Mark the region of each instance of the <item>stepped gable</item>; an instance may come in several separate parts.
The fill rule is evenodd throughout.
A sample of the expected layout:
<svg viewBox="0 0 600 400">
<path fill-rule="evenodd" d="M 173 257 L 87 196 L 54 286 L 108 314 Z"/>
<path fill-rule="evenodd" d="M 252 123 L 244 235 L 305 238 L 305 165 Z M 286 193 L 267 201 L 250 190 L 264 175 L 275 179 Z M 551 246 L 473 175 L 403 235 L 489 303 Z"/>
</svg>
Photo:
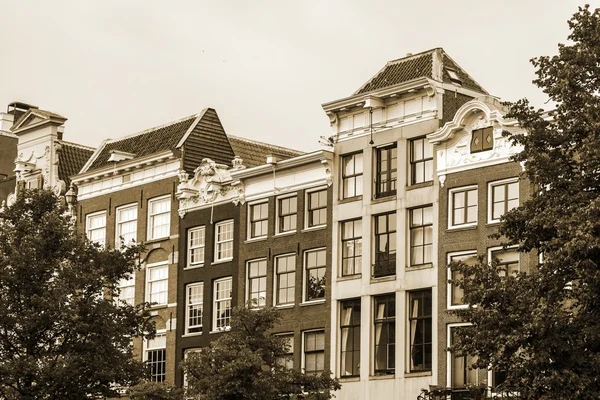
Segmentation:
<svg viewBox="0 0 600 400">
<path fill-rule="evenodd" d="M 274 156 L 280 160 L 287 159 L 299 156 L 306 153 L 284 147 L 283 147 L 239 137 L 228 135 L 229 141 L 236 156 L 239 156 L 243 161 L 243 165 L 250 168 L 266 164 L 266 156 Z"/>
<path fill-rule="evenodd" d="M 58 171 L 59 179 L 65 182 L 68 188 L 70 184 L 70 177 L 76 175 L 83 167 L 92 155 L 95 149 L 93 148 L 70 142 L 60 140 L 58 142 L 61 147 L 58 165 Z"/>
</svg>

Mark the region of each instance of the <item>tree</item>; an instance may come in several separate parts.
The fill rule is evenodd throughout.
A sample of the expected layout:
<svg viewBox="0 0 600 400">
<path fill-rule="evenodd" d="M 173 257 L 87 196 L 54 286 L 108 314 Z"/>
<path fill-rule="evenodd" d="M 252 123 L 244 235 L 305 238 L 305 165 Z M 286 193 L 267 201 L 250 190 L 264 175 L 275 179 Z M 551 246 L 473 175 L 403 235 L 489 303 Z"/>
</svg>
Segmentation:
<svg viewBox="0 0 600 400">
<path fill-rule="evenodd" d="M 570 29 L 569 44 L 558 44 L 558 55 L 533 59 L 537 77 L 534 81 L 558 107 L 548 114 L 532 107 L 526 99 L 510 104 L 507 117 L 516 119 L 526 133 L 512 135 L 511 142 L 525 147 L 513 160 L 525 163 L 524 175 L 534 188 L 532 195 L 522 206 L 508 213 L 501 224 L 498 237 L 504 237 L 507 245 L 518 245 L 519 251 L 534 256 L 541 254 L 541 263 L 527 273 L 507 277 L 499 274 L 495 263 L 470 266 L 462 264 L 450 265 L 464 277 L 459 284 L 465 291 L 465 301 L 472 306 L 459 314 L 474 326 L 459 330 L 456 351 L 478 356 L 477 366 L 506 372 L 505 390 L 518 392 L 523 399 L 600 399 L 600 242 L 600 10 L 591 11 L 587 5 L 576 12 L 569 22 Z"/>
<path fill-rule="evenodd" d="M 130 400 L 183 400 L 184 396 L 183 389 L 174 387 L 163 382 L 159 382 L 143 381 L 130 389 L 129 394 Z"/>
<path fill-rule="evenodd" d="M 328 370 L 317 376 L 303 374 L 300 370 L 286 368 L 287 345 L 283 339 L 269 333 L 280 318 L 279 312 L 274 308 L 249 309 L 241 307 L 233 309 L 230 332 L 211 342 L 209 346 L 198 352 L 190 353 L 182 365 L 187 378 L 188 388 L 186 395 L 191 398 L 207 400 L 277 400 L 286 399 L 327 400 L 332 398 L 331 391 L 340 389 L 339 381 L 331 378 Z"/>
<path fill-rule="evenodd" d="M 155 330 L 142 305 L 135 307 L 115 302 L 112 296 L 118 293 L 117 282 L 136 269 L 140 246 L 109 250 L 92 243 L 76 231 L 73 222 L 58 198 L 47 190 L 33 190 L 20 193 L 15 203 L 0 212 L 0 399 L 83 399 L 91 397 L 113 395 L 114 385 L 129 385 L 138 381 L 145 373 L 143 363 L 133 360 L 131 338 L 145 334 L 152 335 Z"/>
</svg>

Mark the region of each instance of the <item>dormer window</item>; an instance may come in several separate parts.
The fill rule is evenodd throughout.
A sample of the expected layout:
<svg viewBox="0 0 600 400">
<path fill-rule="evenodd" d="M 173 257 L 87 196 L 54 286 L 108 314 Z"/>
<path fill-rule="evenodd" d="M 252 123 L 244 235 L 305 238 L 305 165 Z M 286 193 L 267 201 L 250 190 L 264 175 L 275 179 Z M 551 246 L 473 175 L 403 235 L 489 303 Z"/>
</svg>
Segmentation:
<svg viewBox="0 0 600 400">
<path fill-rule="evenodd" d="M 462 81 L 455 70 L 450 69 L 446 68 L 446 72 L 447 72 L 450 79 L 453 83 L 460 85 L 462 85 Z"/>
<path fill-rule="evenodd" d="M 493 149 L 494 138 L 493 137 L 493 127 L 485 127 L 487 128 L 476 129 L 472 131 L 472 136 L 470 148 L 470 152 L 474 153 L 491 150 Z"/>
<path fill-rule="evenodd" d="M 121 161 L 133 159 L 135 156 L 135 154 L 116 150 L 112 150 L 109 157 L 108 162 L 119 162 Z"/>
</svg>

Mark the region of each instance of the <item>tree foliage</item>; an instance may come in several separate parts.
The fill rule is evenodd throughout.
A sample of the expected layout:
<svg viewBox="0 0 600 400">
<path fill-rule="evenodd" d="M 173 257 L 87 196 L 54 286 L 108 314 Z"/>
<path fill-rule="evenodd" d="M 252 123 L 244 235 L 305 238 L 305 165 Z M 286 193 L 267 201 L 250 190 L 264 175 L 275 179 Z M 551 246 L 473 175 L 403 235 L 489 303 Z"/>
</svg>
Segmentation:
<svg viewBox="0 0 600 400">
<path fill-rule="evenodd" d="M 129 394 L 130 400 L 184 400 L 184 392 L 182 388 L 176 388 L 163 382 L 159 382 L 143 381 L 130 389 Z"/>
<path fill-rule="evenodd" d="M 92 396 L 109 396 L 115 384 L 129 385 L 139 380 L 145 371 L 143 365 L 132 358 L 131 337 L 155 332 L 143 305 L 136 307 L 116 303 L 110 295 L 118 294 L 117 283 L 136 268 L 140 247 L 135 247 L 112 250 L 103 249 L 76 232 L 74 225 L 58 198 L 49 191 L 36 190 L 22 192 L 13 205 L 0 212 L 0 399 L 82 399 Z"/>
<path fill-rule="evenodd" d="M 534 187 L 532 196 L 520 207 L 507 213 L 498 232 L 508 245 L 518 245 L 521 252 L 533 255 L 543 253 L 543 264 L 517 276 L 500 277 L 494 263 L 469 266 L 462 264 L 450 265 L 464 277 L 465 301 L 472 306 L 459 314 L 474 326 L 459 331 L 456 350 L 478 356 L 478 366 L 507 372 L 504 389 L 517 392 L 525 399 L 600 399 L 600 233 L 600 10 L 591 10 L 587 6 L 579 9 L 569 22 L 570 29 L 569 44 L 559 44 L 557 56 L 532 59 L 538 77 L 534 81 L 558 106 L 549 115 L 531 106 L 526 99 L 511 104 L 507 117 L 516 119 L 526 133 L 512 135 L 512 142 L 525 148 L 514 160 L 525 163 L 524 176 Z"/>
<path fill-rule="evenodd" d="M 340 388 L 338 381 L 330 377 L 329 371 L 324 371 L 322 375 L 314 376 L 304 374 L 296 369 L 287 369 L 284 364 L 287 353 L 286 343 L 283 339 L 269 333 L 280 318 L 279 312 L 274 308 L 250 309 L 241 307 L 233 309 L 231 325 L 231 331 L 213 342 L 207 347 L 198 352 L 189 353 L 182 366 L 187 377 L 188 387 L 186 395 L 193 399 L 212 400 L 275 400 L 288 399 L 327 400 L 332 398 L 332 391 Z"/>
</svg>

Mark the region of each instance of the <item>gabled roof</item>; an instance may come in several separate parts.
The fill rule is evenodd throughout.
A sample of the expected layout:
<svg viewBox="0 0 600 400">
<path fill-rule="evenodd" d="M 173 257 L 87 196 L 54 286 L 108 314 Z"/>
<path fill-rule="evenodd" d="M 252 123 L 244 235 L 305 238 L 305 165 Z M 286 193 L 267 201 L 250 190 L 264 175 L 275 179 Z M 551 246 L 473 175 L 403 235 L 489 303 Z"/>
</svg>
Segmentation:
<svg viewBox="0 0 600 400">
<path fill-rule="evenodd" d="M 66 122 L 67 118 L 55 113 L 48 111 L 35 108 L 31 108 L 18 118 L 10 129 L 16 134 L 38 127 L 48 124 L 51 124 L 56 126 L 64 124 Z"/>
<path fill-rule="evenodd" d="M 236 156 L 242 157 L 243 165 L 250 168 L 265 164 L 267 156 L 274 156 L 280 160 L 292 158 L 306 153 L 284 147 L 283 147 L 244 138 L 228 135 L 229 141 Z"/>
<path fill-rule="evenodd" d="M 112 164 L 108 160 L 110 156 L 110 152 L 113 150 L 135 154 L 135 158 L 146 156 L 168 150 L 175 149 L 180 141 L 186 134 L 197 118 L 199 114 L 194 114 L 184 118 L 159 126 L 148 129 L 141 132 L 118 139 L 105 141 L 96 152 L 88 163 L 81 172 L 87 171 L 103 167 Z"/>
<path fill-rule="evenodd" d="M 436 48 L 402 58 L 390 61 L 374 76 L 357 90 L 354 95 L 364 94 L 382 89 L 420 78 L 427 78 L 457 85 L 485 94 L 488 92 L 483 88 L 474 80 L 455 62 L 450 58 L 444 50 L 440 48 Z M 448 72 L 448 68 L 453 71 L 459 76 L 461 82 L 458 85 L 455 80 L 452 80 Z"/>
<path fill-rule="evenodd" d="M 59 179 L 64 181 L 68 187 L 70 184 L 70 177 L 76 175 L 92 155 L 95 149 L 93 148 L 70 142 L 60 140 L 58 142 L 61 146 L 58 162 L 58 171 Z"/>
</svg>

